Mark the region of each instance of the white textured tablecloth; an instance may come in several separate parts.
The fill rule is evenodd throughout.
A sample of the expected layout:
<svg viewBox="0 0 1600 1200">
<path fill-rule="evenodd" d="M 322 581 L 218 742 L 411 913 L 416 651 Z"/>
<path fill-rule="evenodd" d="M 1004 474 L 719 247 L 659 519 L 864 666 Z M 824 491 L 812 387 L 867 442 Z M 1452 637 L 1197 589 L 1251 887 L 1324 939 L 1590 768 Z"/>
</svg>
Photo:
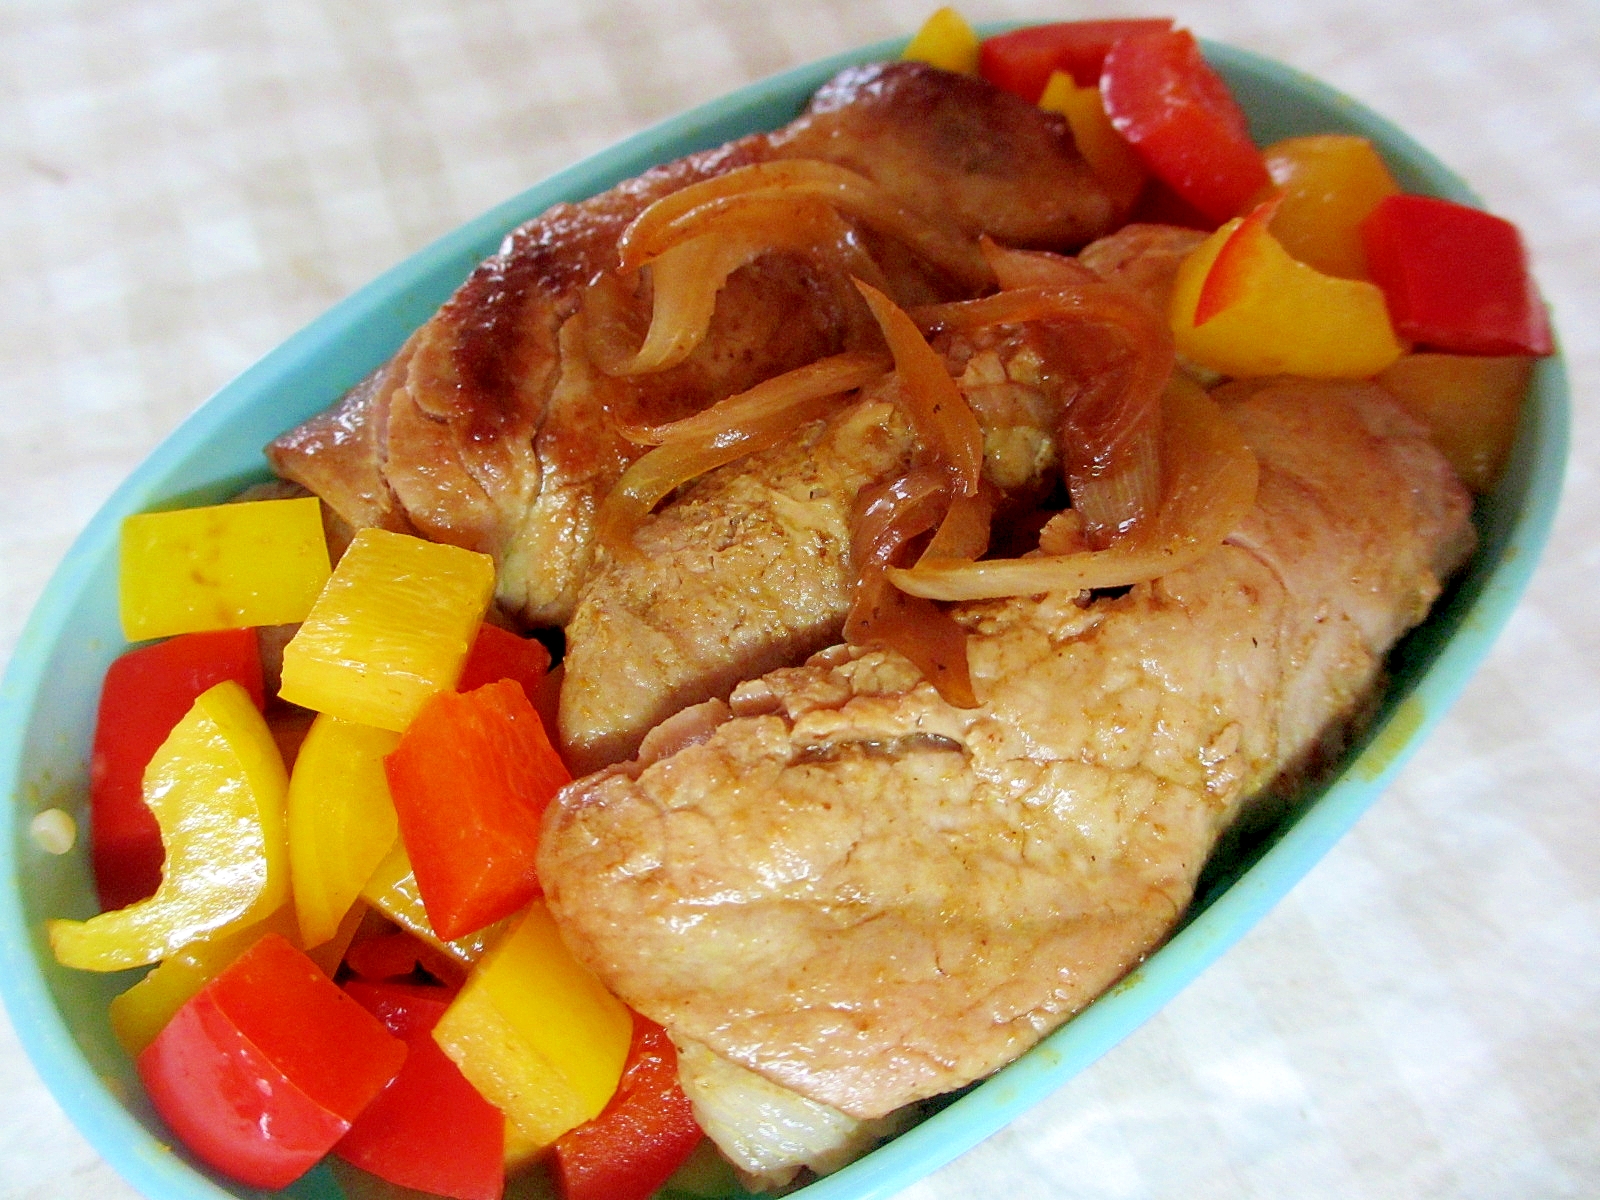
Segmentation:
<svg viewBox="0 0 1600 1200">
<path fill-rule="evenodd" d="M 1600 1195 L 1600 632 L 1592 590 L 1600 573 L 1600 452 L 1589 415 L 1600 381 L 1600 10 L 1594 0 L 1185 0 L 1168 7 L 972 2 L 961 7 L 972 20 L 1170 13 L 1200 34 L 1267 54 L 1323 78 L 1406 127 L 1525 232 L 1567 348 L 1576 430 L 1563 510 L 1543 566 L 1488 663 L 1436 735 L 1352 833 L 1256 930 L 1142 1030 L 1017 1123 L 906 1193 L 916 1200 L 986 1195 L 1117 1198 L 1575 1197 Z M 117 482 L 192 408 L 282 339 L 403 256 L 561 166 L 683 108 L 794 64 L 918 26 L 933 0 L 271 0 L 5 0 L 0 20 L 0 659 L 6 656 L 55 563 Z M 0 1026 L 0 1200 L 120 1200 L 133 1195 L 62 1117 L 5 1024 Z"/>
</svg>

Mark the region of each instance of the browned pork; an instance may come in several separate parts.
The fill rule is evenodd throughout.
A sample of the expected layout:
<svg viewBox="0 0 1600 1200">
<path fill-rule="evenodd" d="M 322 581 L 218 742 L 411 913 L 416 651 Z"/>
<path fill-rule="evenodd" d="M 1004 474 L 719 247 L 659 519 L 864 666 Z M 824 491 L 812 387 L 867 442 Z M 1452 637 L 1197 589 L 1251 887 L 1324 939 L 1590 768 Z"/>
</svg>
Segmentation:
<svg viewBox="0 0 1600 1200">
<path fill-rule="evenodd" d="M 564 624 L 590 561 L 594 508 L 640 449 L 621 435 L 623 425 L 673 420 L 787 370 L 879 337 L 845 271 L 793 250 L 767 254 L 735 272 L 722 292 L 709 335 L 686 361 L 663 371 L 622 379 L 593 366 L 583 311 L 590 282 L 615 266 L 618 236 L 648 204 L 691 183 L 756 163 L 810 158 L 844 166 L 875 181 L 932 227 L 969 241 L 984 232 L 1007 244 L 1072 250 L 1111 227 L 1114 207 L 1078 154 L 1063 121 L 983 83 L 912 63 L 885 63 L 849 69 L 819 91 L 806 113 L 790 125 L 656 168 L 593 199 L 557 207 L 515 231 L 388 365 L 332 409 L 274 442 L 268 454 L 277 473 L 318 493 L 347 523 L 405 530 L 490 553 L 497 561 L 500 602 L 529 624 Z M 952 298 L 963 291 L 942 269 L 875 229 L 855 231 L 903 303 Z M 629 294 L 638 305 L 649 302 L 648 285 L 636 282 Z"/>
<path fill-rule="evenodd" d="M 854 1117 L 870 1118 L 983 1077 L 1024 1051 L 1155 948 L 1184 910 L 1211 847 L 1250 799 L 1296 780 L 1369 705 L 1391 642 L 1419 618 L 1471 546 L 1467 495 L 1418 428 L 1375 386 L 1282 380 L 1225 388 L 1221 396 L 1261 460 L 1259 500 L 1233 539 L 1198 562 L 1117 596 L 1048 595 L 959 605 L 979 707 L 952 708 L 897 654 L 839 649 L 740 686 L 717 720 L 646 741 L 648 761 L 611 769 L 571 785 L 548 810 L 539 866 L 546 894 L 571 947 L 622 998 L 675 1036 Z"/>
<path fill-rule="evenodd" d="M 727 696 L 736 683 L 789 664 L 838 641 L 851 600 L 850 519 L 859 494 L 874 484 L 903 473 L 917 450 L 910 429 L 889 400 L 877 395 L 854 406 L 833 421 L 802 430 L 789 443 L 711 473 L 646 521 L 633 538 L 640 554 L 603 560 L 586 576 L 566 636 L 568 666 L 561 701 L 561 747 L 576 771 L 583 772 L 632 756 L 647 731 L 688 704 Z M 948 368 L 984 430 L 984 476 L 1014 507 L 1024 507 L 1061 474 L 1056 432 L 1072 391 L 1062 345 L 1036 328 L 1014 327 L 938 339 Z M 1148 303 L 1152 321 L 1162 321 L 1178 263 L 1203 237 L 1192 230 L 1133 224 L 1086 247 L 1079 260 Z"/>
</svg>

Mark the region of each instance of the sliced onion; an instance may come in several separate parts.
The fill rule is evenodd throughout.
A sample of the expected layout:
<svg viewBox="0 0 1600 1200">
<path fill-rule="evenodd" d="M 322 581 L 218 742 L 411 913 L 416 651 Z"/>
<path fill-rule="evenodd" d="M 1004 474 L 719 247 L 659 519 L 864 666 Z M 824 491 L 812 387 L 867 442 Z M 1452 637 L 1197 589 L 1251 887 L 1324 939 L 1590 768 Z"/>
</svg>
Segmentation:
<svg viewBox="0 0 1600 1200">
<path fill-rule="evenodd" d="M 1144 582 L 1188 565 L 1221 545 L 1254 503 L 1259 466 L 1238 428 L 1197 385 L 1176 375 L 1164 390 L 1161 450 L 1165 481 L 1155 518 L 1108 548 L 1061 555 L 1041 555 L 966 563 L 921 563 L 910 569 L 887 567 L 887 579 L 912 596 L 937 600 L 970 600 L 1122 586 Z"/>
<path fill-rule="evenodd" d="M 680 486 L 713 469 L 790 438 L 797 428 L 829 414 L 838 406 L 840 397 L 880 376 L 885 364 L 869 355 L 839 355 L 778 376 L 681 422 L 649 429 L 653 433 L 666 433 L 659 444 L 631 464 L 602 502 L 596 517 L 596 539 L 614 555 L 629 552 L 633 531 L 660 501 Z"/>
<path fill-rule="evenodd" d="M 954 494 L 969 496 L 976 494 L 983 464 L 983 433 L 975 415 L 947 371 L 944 361 L 929 345 L 911 318 L 882 292 L 858 279 L 856 284 L 876 319 L 894 358 L 896 373 L 907 414 L 922 444 L 949 473 Z"/>
<path fill-rule="evenodd" d="M 697 237 L 674 247 L 651 264 L 653 303 L 651 324 L 639 349 L 630 359 L 610 369 L 609 373 L 626 376 L 649 373 L 672 367 L 687 359 L 704 339 L 714 315 L 717 297 L 729 276 L 759 256 L 768 247 L 752 238 Z"/>
<path fill-rule="evenodd" d="M 873 1120 L 860 1120 L 783 1087 L 719 1055 L 697 1042 L 677 1042 L 679 1079 L 699 1124 L 753 1192 L 782 1189 L 805 1167 L 821 1176 L 833 1172 L 864 1154 L 877 1143 L 907 1128 L 915 1110 L 903 1109 Z"/>
<path fill-rule="evenodd" d="M 621 375 L 648 333 L 648 317 L 635 299 L 637 277 L 625 279 L 611 272 L 601 272 L 592 279 L 582 295 L 581 306 L 583 346 L 590 362 L 608 375 Z"/>
<path fill-rule="evenodd" d="M 976 707 L 967 656 L 965 631 L 945 612 L 930 601 L 906 594 L 891 584 L 886 573 L 912 540 L 939 526 L 950 504 L 948 475 L 941 467 L 925 465 L 866 494 L 852 532 L 852 559 L 857 576 L 852 605 L 844 626 L 844 640 L 855 646 L 891 649 L 907 657 L 950 705 L 965 708 Z"/>
<path fill-rule="evenodd" d="M 847 352 L 819 360 L 763 382 L 744 392 L 727 398 L 688 417 L 658 425 L 626 427 L 622 432 L 633 442 L 650 446 L 722 437 L 730 429 L 742 428 L 754 422 L 791 415 L 793 406 L 811 397 L 835 395 L 866 387 L 884 374 L 893 365 L 884 355 L 867 352 Z"/>
<path fill-rule="evenodd" d="M 1060 278 L 1060 282 L 1014 288 L 975 300 L 919 307 L 909 314 L 922 330 L 970 330 L 992 326 L 1043 323 L 1108 330 L 1122 346 L 1122 367 L 1096 371 L 1065 408 L 1058 432 L 1069 492 L 1084 518 L 1090 543 L 1103 547 L 1150 519 L 1160 499 L 1159 463 L 1153 449 L 1158 443 L 1162 392 L 1175 363 L 1171 336 L 1164 323 L 1136 297 L 1087 274 L 1081 267 L 1045 255 L 990 251 L 1000 271 L 1013 279 Z"/>
<path fill-rule="evenodd" d="M 973 496 L 954 496 L 942 521 L 918 562 L 975 560 L 988 550 L 995 503 L 994 491 L 990 485 L 983 484 Z"/>
<path fill-rule="evenodd" d="M 995 274 L 997 283 L 1003 291 L 1031 287 L 1053 287 L 1102 282 L 1102 278 L 1089 268 L 1073 259 L 1046 251 L 1016 249 L 1002 246 L 985 235 L 979 238 L 980 251 Z"/>
<path fill-rule="evenodd" d="M 618 270 L 625 273 L 636 269 L 679 242 L 697 234 L 702 223 L 751 203 L 781 197 L 791 202 L 810 195 L 902 242 L 970 287 L 992 285 L 993 273 L 975 243 L 904 205 L 884 188 L 865 176 L 838 165 L 810 159 L 792 159 L 744 166 L 670 193 L 647 207 L 625 230 L 618 242 Z"/>
<path fill-rule="evenodd" d="M 714 315 L 718 294 L 734 272 L 772 251 L 792 251 L 813 258 L 838 274 L 863 275 L 882 282 L 882 271 L 860 243 L 855 231 L 827 204 L 813 197 L 759 196 L 739 209 L 726 211 L 698 225 L 696 235 L 674 244 L 648 263 L 653 292 L 651 321 L 636 351 L 610 330 L 621 330 L 621 322 L 613 315 L 606 338 L 590 339 L 590 356 L 606 373 L 623 377 L 664 370 L 683 362 L 703 341 Z M 598 302 L 616 307 L 616 286 L 600 292 L 605 276 L 590 286 Z"/>
</svg>

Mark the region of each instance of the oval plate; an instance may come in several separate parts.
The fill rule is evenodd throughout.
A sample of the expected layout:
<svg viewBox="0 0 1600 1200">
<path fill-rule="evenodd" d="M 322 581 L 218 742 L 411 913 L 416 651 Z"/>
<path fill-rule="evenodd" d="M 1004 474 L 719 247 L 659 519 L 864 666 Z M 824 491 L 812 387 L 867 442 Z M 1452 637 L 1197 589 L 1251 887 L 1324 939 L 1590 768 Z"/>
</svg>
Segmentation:
<svg viewBox="0 0 1600 1200">
<path fill-rule="evenodd" d="M 40 809 L 59 804 L 86 824 L 87 757 L 101 677 L 123 646 L 115 604 L 117 533 L 123 516 L 149 508 L 215 502 L 268 474 L 261 447 L 277 434 L 324 408 L 391 355 L 513 227 L 556 203 L 593 195 L 660 162 L 790 121 L 820 84 L 847 64 L 897 56 L 903 38 L 829 58 L 752 85 L 634 136 L 501 205 L 395 267 L 286 342 L 193 413 L 118 489 L 65 556 L 22 634 L 0 691 L 0 778 L 4 779 L 6 833 L 0 844 L 0 986 L 20 1040 L 64 1109 L 97 1150 L 138 1189 L 157 1200 L 209 1200 L 265 1194 L 225 1182 L 175 1153 L 108 1026 L 107 1006 L 137 975 L 95 976 L 56 967 L 43 934 L 45 919 L 95 911 L 83 837 L 75 853 L 58 859 L 39 851 L 27 836 L 30 820 Z M 1551 527 L 1567 452 L 1568 399 L 1560 357 L 1540 362 L 1505 477 L 1474 511 L 1482 543 L 1468 570 L 1392 656 L 1393 681 L 1378 718 L 1335 777 L 1306 796 L 1274 825 L 1214 856 L 1185 921 L 1166 944 L 1115 988 L 1023 1057 L 858 1162 L 803 1189 L 806 1200 L 857 1200 L 889 1196 L 996 1131 L 1124 1038 L 1238 939 L 1311 868 L 1372 802 L 1465 686 L 1518 600 Z M 1376 142 L 1404 189 L 1476 202 L 1462 182 L 1393 125 L 1305 75 L 1240 50 L 1208 43 L 1205 52 L 1233 86 L 1260 143 L 1311 132 L 1356 132 Z M 336 1200 L 343 1194 L 324 1165 L 281 1194 L 305 1200 Z"/>
</svg>

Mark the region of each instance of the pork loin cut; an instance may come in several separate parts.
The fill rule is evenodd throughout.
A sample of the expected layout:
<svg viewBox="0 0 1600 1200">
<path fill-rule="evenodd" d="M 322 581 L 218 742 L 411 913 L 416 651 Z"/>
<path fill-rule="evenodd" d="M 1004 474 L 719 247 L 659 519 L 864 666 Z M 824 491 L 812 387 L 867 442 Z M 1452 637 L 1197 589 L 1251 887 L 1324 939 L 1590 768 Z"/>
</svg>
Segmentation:
<svg viewBox="0 0 1600 1200">
<path fill-rule="evenodd" d="M 661 756 L 576 781 L 548 809 L 538 869 L 568 944 L 621 998 L 674 1034 L 853 1117 L 868 1119 L 983 1077 L 1021 1054 L 1157 947 L 1184 911 L 1212 846 L 1251 798 L 1294 785 L 1368 709 L 1392 641 L 1420 618 L 1472 544 L 1467 494 L 1416 426 L 1374 385 L 1281 380 L 1226 387 L 1219 395 L 1261 459 L 1259 502 L 1230 541 L 1194 565 L 1115 596 L 1048 595 L 959 605 L 979 707 L 952 708 L 897 654 L 837 649 L 738 687 L 721 723 L 660 741 Z"/>
<path fill-rule="evenodd" d="M 321 496 L 347 524 L 410 531 L 491 554 L 497 559 L 500 604 L 528 624 L 565 624 L 591 559 L 596 504 L 641 449 L 622 436 L 622 426 L 670 421 L 817 358 L 878 341 L 877 329 L 845 273 L 793 252 L 771 252 L 733 274 L 719 298 L 710 333 L 688 360 L 667 370 L 630 378 L 608 376 L 591 364 L 582 318 L 584 294 L 596 276 L 615 268 L 618 236 L 653 200 L 742 166 L 784 159 L 817 159 L 867 175 L 930 223 L 969 240 L 986 233 L 1007 244 L 1073 250 L 1111 227 L 1114 206 L 1079 155 L 1063 120 L 982 82 L 917 64 L 894 62 L 850 68 L 823 87 L 795 123 L 657 168 L 590 200 L 558 206 L 513 232 L 387 365 L 333 408 L 273 442 L 267 453 L 276 472 Z M 858 231 L 900 299 L 918 301 L 958 298 L 963 290 L 909 248 L 867 229 Z M 646 304 L 649 287 L 639 283 L 634 293 Z"/>
</svg>

